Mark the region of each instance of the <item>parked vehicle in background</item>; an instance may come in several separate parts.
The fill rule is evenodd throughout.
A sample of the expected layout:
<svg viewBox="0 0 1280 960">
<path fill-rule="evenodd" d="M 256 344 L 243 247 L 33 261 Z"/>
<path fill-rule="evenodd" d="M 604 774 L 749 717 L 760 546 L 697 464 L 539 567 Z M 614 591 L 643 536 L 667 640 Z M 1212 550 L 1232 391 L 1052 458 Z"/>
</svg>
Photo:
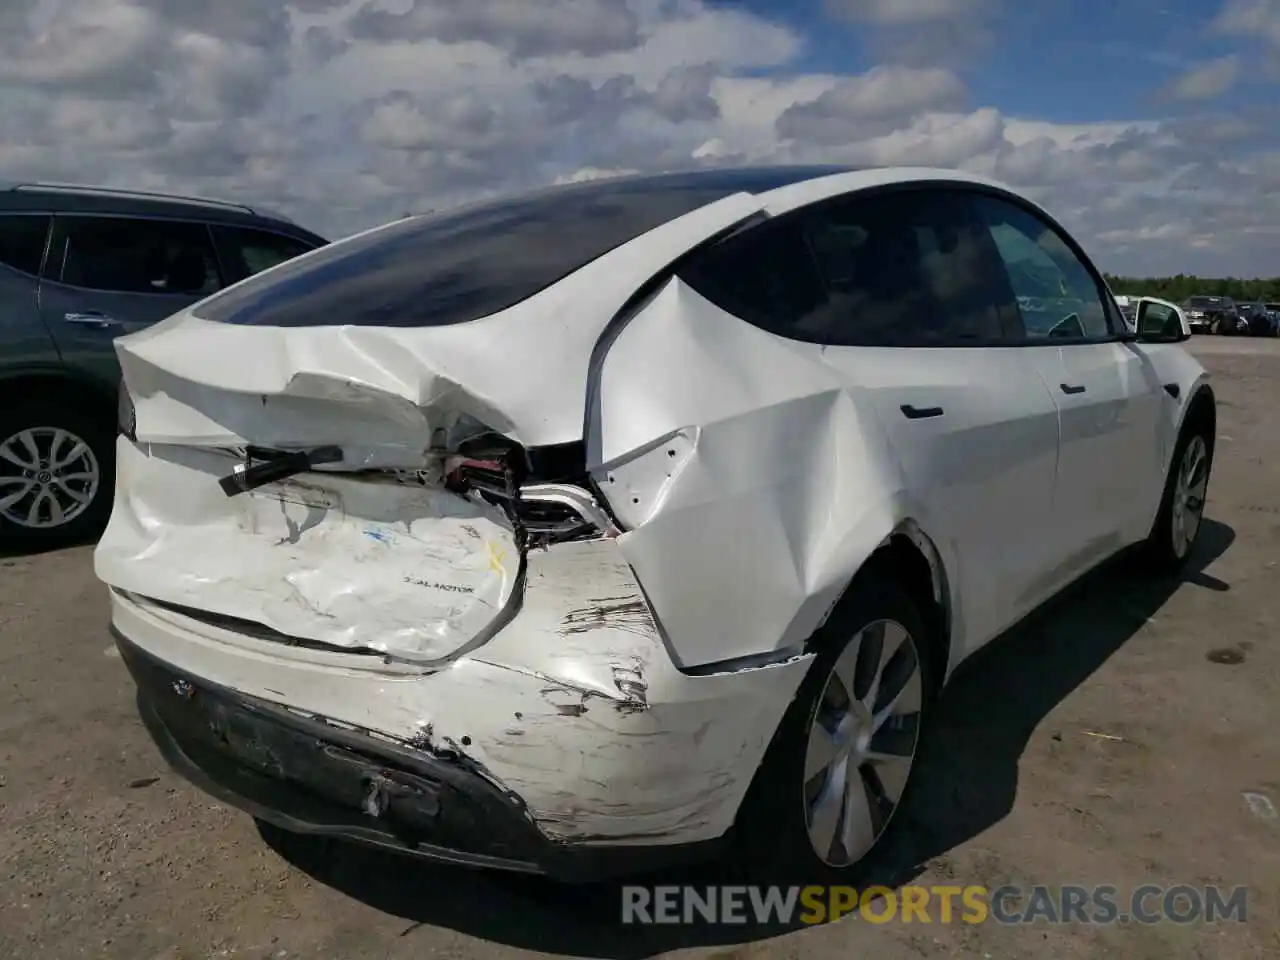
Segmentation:
<svg viewBox="0 0 1280 960">
<path fill-rule="evenodd" d="M 1117 294 L 1115 300 L 1118 307 L 1127 327 L 1131 330 L 1136 330 L 1136 307 L 1137 301 L 1141 298 L 1129 295 Z"/>
<path fill-rule="evenodd" d="M 1272 337 L 1277 335 L 1275 318 L 1267 309 L 1265 305 L 1259 302 L 1247 302 L 1237 304 L 1240 317 L 1245 325 L 1248 335 L 1258 337 Z"/>
<path fill-rule="evenodd" d="M 139 331 L 223 288 L 328 242 L 279 214 L 230 202 L 74 185 L 25 183 L 0 185 L 0 541 L 20 541 L 37 549 L 95 537 L 106 523 L 112 502 L 116 408 L 120 372 L 112 341 L 118 336 Z"/>
<path fill-rule="evenodd" d="M 1215 450 L 1216 400 L 1174 305 L 1140 297 L 1131 332 L 1088 254 L 1042 207 L 1012 189 L 969 173 L 922 169 L 745 168 L 591 181 L 393 223 L 339 242 L 203 302 L 154 332 L 117 341 L 125 381 L 116 508 L 95 552 L 95 572 L 108 587 L 112 628 L 149 732 L 172 766 L 216 797 L 287 829 L 343 837 L 439 860 L 577 879 L 702 854 L 734 839 L 781 874 L 845 883 L 897 817 L 936 698 L 957 664 L 1118 550 L 1141 544 L 1148 570 L 1175 571 L 1193 554 Z M 944 792 L 914 807 L 946 817 L 954 799 Z"/>
<path fill-rule="evenodd" d="M 1228 335 L 1238 332 L 1239 320 L 1235 303 L 1230 297 L 1208 296 L 1192 296 L 1182 305 L 1193 333 L 1208 333 Z"/>
</svg>

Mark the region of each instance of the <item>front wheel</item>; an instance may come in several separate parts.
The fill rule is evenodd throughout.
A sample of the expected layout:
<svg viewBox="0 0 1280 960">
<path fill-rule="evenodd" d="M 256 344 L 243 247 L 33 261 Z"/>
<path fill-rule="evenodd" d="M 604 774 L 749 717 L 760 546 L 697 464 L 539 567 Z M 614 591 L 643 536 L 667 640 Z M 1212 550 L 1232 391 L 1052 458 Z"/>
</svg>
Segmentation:
<svg viewBox="0 0 1280 960">
<path fill-rule="evenodd" d="M 1201 528 L 1212 461 L 1213 439 L 1204 423 L 1191 423 L 1185 427 L 1175 449 L 1160 508 L 1155 524 L 1146 544 L 1147 554 L 1159 572 L 1174 573 L 1185 564 L 1192 553 Z"/>
<path fill-rule="evenodd" d="M 0 410 L 0 543 L 16 545 L 24 549 L 48 549 L 87 541 L 100 535 L 109 517 L 113 498 L 114 462 L 114 436 L 109 419 L 71 403 L 53 402 Z"/>
<path fill-rule="evenodd" d="M 926 621 L 910 596 L 894 583 L 868 579 L 854 585 L 813 641 L 819 652 L 778 729 L 748 792 L 738 824 L 740 846 L 752 865 L 805 880 L 851 880 L 890 827 L 908 790 L 934 689 Z"/>
</svg>

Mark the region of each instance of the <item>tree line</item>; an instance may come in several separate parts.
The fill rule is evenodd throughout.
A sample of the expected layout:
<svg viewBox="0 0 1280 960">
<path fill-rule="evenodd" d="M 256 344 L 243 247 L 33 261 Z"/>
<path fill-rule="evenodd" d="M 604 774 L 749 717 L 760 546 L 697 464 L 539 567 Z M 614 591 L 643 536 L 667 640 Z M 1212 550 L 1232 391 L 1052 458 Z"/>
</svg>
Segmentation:
<svg viewBox="0 0 1280 960">
<path fill-rule="evenodd" d="M 1113 293 L 1129 295 L 1152 296 L 1179 303 L 1194 295 L 1222 296 L 1245 302 L 1259 301 L 1266 302 L 1280 302 L 1280 277 L 1266 279 L 1206 278 L 1181 274 L 1170 277 L 1145 278 L 1129 277 L 1103 274 Z"/>
</svg>

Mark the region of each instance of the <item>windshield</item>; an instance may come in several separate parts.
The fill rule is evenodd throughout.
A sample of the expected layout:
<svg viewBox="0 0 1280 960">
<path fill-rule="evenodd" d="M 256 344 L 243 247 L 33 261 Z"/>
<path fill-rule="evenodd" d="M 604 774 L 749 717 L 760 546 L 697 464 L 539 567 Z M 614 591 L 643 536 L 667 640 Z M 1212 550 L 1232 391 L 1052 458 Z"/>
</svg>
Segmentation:
<svg viewBox="0 0 1280 960">
<path fill-rule="evenodd" d="M 412 217 L 329 246 L 312 255 L 284 265 L 203 302 L 192 313 L 199 318 L 225 323 L 282 327 L 348 325 L 406 327 L 453 325 L 491 315 L 517 304 L 620 245 L 693 210 L 738 193 L 758 193 L 803 180 L 847 170 L 836 166 L 715 170 L 589 181 L 424 216 Z"/>
</svg>

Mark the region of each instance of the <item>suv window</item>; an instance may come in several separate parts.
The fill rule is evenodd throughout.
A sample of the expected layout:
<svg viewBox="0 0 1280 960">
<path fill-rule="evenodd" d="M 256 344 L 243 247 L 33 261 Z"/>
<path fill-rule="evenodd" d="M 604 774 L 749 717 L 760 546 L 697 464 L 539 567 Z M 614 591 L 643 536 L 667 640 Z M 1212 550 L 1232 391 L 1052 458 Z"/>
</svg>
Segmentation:
<svg viewBox="0 0 1280 960">
<path fill-rule="evenodd" d="M 63 283 L 89 289 L 125 293 L 176 294 L 201 297 L 217 290 L 220 284 L 214 252 L 206 225 L 180 221 L 88 216 L 57 216 L 45 274 Z"/>
<path fill-rule="evenodd" d="M 807 247 L 802 225 L 797 219 L 775 223 L 765 223 L 722 241 L 698 257 L 680 272 L 680 278 L 702 296 L 734 316 L 771 333 L 795 339 L 813 340 L 805 331 L 823 328 L 829 301 L 815 262 Z"/>
<path fill-rule="evenodd" d="M 43 215 L 2 215 L 0 219 L 0 264 L 4 265 L 34 276 L 38 276 L 44 253 L 50 217 Z"/>
<path fill-rule="evenodd" d="M 792 218 L 786 225 L 767 224 L 727 240 L 680 274 L 699 293 L 746 321 L 792 339 L 838 346 L 930 346 L 987 343 L 1002 340 L 1002 321 L 1016 327 L 1016 308 L 998 266 L 987 252 L 961 193 L 914 190 L 849 200 Z"/>
<path fill-rule="evenodd" d="M 228 282 L 235 282 L 266 270 L 310 251 L 314 246 L 298 239 L 266 231 L 249 228 L 214 225 L 211 228 L 222 265 L 228 275 Z"/>
<path fill-rule="evenodd" d="M 974 196 L 974 206 L 997 249 L 1017 300 L 1026 338 L 1032 340 L 1052 338 L 1103 338 L 1111 335 L 1108 313 L 1098 281 L 1061 235 L 1045 221 L 1017 204 L 991 196 Z"/>
<path fill-rule="evenodd" d="M 1003 337 L 1002 321 L 1016 323 L 1013 300 L 974 223 L 964 193 L 940 190 L 911 190 L 850 199 L 807 217 L 807 235 L 831 297 L 824 342 L 835 345 L 900 346 L 939 346 L 999 342 Z"/>
</svg>

